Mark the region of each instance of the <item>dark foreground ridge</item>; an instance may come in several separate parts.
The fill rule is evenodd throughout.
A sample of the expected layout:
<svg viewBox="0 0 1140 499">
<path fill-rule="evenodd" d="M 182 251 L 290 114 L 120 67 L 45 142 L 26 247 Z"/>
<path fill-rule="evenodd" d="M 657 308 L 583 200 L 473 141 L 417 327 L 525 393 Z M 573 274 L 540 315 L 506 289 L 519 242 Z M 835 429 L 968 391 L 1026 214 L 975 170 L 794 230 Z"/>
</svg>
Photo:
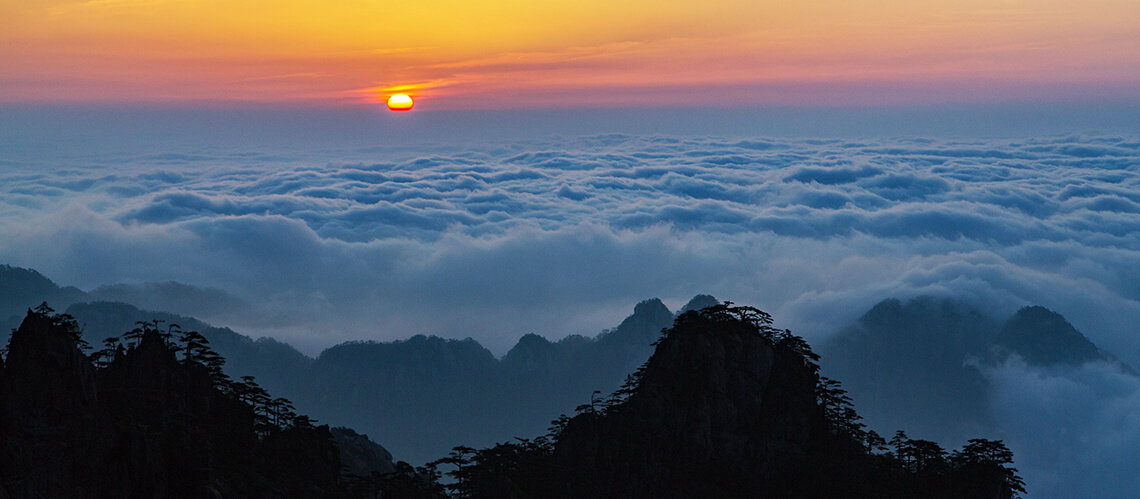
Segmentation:
<svg viewBox="0 0 1140 499">
<path fill-rule="evenodd" d="M 234 382 L 220 370 L 223 361 L 199 334 L 148 322 L 92 352 L 71 316 L 54 314 L 46 304 L 29 313 L 10 339 L 7 354 L 0 365 L 0 498 L 212 498 L 340 497 L 343 453 L 353 471 L 391 471 L 391 458 L 383 449 L 349 430 L 317 426 L 307 416 L 296 414 L 288 400 L 272 397 L 249 377 Z"/>
<path fill-rule="evenodd" d="M 288 400 L 273 398 L 249 378 L 233 381 L 221 369 L 223 361 L 201 335 L 152 322 L 105 342 L 101 350 L 86 345 L 73 317 L 55 314 L 45 305 L 29 313 L 12 336 L 0 369 L 0 499 L 42 497 L 96 498 L 205 497 L 247 498 L 370 497 L 399 498 L 683 498 L 694 497 L 827 498 L 1010 498 L 1025 490 L 1011 465 L 1014 456 L 1001 442 L 977 439 L 950 454 L 931 441 L 910 439 L 900 431 L 889 441 L 866 429 L 839 383 L 819 376 L 818 357 L 803 339 L 772 327 L 771 317 L 757 309 L 727 303 L 685 312 L 657 339 L 652 357 L 609 397 L 595 396 L 572 417 L 560 417 L 545 436 L 499 444 L 483 450 L 457 446 L 450 455 L 416 469 L 403 462 L 392 465 L 389 453 L 351 430 L 327 428 L 294 411 Z"/>
<path fill-rule="evenodd" d="M 404 497 L 444 497 L 446 492 L 465 498 L 678 498 L 705 497 L 818 498 L 1011 498 L 1025 489 L 1011 464 L 1014 456 L 1000 441 L 977 439 L 950 454 L 931 441 L 913 440 L 900 431 L 889 442 L 865 427 L 838 383 L 818 376 L 818 358 L 804 341 L 786 330 L 773 329 L 770 316 L 751 307 L 734 307 L 728 303 L 682 314 L 661 337 L 651 358 L 616 393 L 581 406 L 576 416 L 557 420 L 548 435 L 534 439 L 522 439 L 481 450 L 458 446 L 449 456 L 415 470 L 409 469 L 356 484 L 361 490 L 382 491 Z"/>
</svg>

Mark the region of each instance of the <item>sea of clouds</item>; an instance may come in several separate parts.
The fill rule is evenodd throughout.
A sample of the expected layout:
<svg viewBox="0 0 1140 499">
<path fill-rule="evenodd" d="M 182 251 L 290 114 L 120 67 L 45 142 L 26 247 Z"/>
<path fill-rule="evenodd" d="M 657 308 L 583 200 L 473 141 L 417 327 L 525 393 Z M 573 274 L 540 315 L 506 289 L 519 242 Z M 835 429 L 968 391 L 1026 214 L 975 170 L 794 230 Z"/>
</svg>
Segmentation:
<svg viewBox="0 0 1140 499">
<path fill-rule="evenodd" d="M 961 298 L 1001 317 L 1029 303 L 1059 311 L 1096 344 L 1136 367 L 1140 362 L 1140 136 L 1072 135 L 1017 139 L 870 139 L 712 138 L 616 134 L 426 146 L 260 148 L 238 145 L 141 152 L 134 149 L 77 154 L 28 146 L 0 154 L 0 262 L 34 268 L 60 283 L 88 289 L 107 284 L 173 281 L 219 290 L 250 307 L 206 318 L 248 333 L 274 335 L 311 352 L 347 339 L 397 339 L 420 333 L 475 338 L 500 355 L 528 331 L 556 338 L 573 333 L 594 334 L 617 323 L 639 300 L 659 296 L 675 309 L 697 292 L 760 307 L 809 340 L 822 340 L 884 298 L 931 294 Z M 1103 462 L 1135 464 L 1140 443 L 1137 378 L 1090 368 L 1053 373 L 1012 364 L 986 372 L 999 388 L 993 407 L 1036 497 L 1070 497 L 1074 480 L 1103 497 L 1126 497 L 1125 473 Z"/>
<path fill-rule="evenodd" d="M 140 154 L 126 152 L 41 158 L 11 153 L 0 169 L 0 262 L 36 268 L 58 282 L 86 288 L 123 282 L 170 281 L 219 288 L 258 305 L 247 326 L 280 327 L 324 344 L 351 338 L 400 338 L 419 331 L 476 338 L 501 351 L 524 332 L 567 335 L 586 323 L 619 319 L 638 300 L 658 296 L 676 305 L 699 291 L 765 308 L 809 337 L 822 335 L 856 317 L 881 298 L 952 293 L 1004 314 L 1024 304 L 1040 304 L 1061 312 L 1100 345 L 1140 365 L 1140 339 L 1129 326 L 1140 322 L 1140 138 L 1108 136 L 1073 136 L 1019 140 L 833 140 L 680 138 L 663 136 L 606 135 L 454 146 L 275 151 L 198 149 Z"/>
</svg>

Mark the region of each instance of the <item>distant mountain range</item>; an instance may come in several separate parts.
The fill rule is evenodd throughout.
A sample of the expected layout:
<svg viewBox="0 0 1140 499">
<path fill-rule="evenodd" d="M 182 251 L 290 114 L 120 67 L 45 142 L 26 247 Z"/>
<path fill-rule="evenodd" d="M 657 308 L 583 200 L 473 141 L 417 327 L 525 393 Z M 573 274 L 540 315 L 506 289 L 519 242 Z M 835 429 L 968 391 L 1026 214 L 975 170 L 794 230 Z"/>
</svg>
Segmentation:
<svg viewBox="0 0 1140 499">
<path fill-rule="evenodd" d="M 929 297 L 921 297 L 905 302 L 895 299 L 884 300 L 867 312 L 856 322 L 820 345 L 818 350 L 823 358 L 824 374 L 842 381 L 872 428 L 905 428 L 912 433 L 943 442 L 958 442 L 992 425 L 987 416 L 986 403 L 989 384 L 981 369 L 1005 361 L 1013 354 L 1031 366 L 1076 366 L 1089 362 L 1108 362 L 1127 373 L 1135 373 L 1131 368 L 1097 347 L 1059 314 L 1039 306 L 1024 307 L 1003 321 L 987 316 L 974 307 L 959 301 Z"/>
<path fill-rule="evenodd" d="M 0 264 L 0 322 L 15 327 L 28 307 L 32 307 L 46 301 L 54 308 L 62 310 L 75 303 L 104 301 L 128 303 L 142 309 L 167 312 L 172 314 L 226 322 L 259 319 L 251 304 L 222 290 L 214 288 L 202 288 L 171 281 L 105 285 L 86 291 L 70 286 L 61 287 L 35 270 Z"/>
<path fill-rule="evenodd" d="M 227 361 L 225 369 L 232 376 L 253 375 L 265 389 L 292 400 L 298 409 L 325 423 L 352 427 L 386 446 L 397 458 L 419 464 L 445 455 L 454 445 L 484 446 L 545 431 L 551 419 L 616 388 L 653 353 L 652 344 L 677 316 L 658 299 L 642 301 L 618 327 L 593 337 L 575 335 L 553 342 L 534 334 L 525 335 L 501 360 L 473 339 L 457 340 L 421 335 L 395 342 L 348 342 L 327 349 L 314 359 L 281 342 L 266 338 L 255 340 L 226 328 L 217 328 L 186 316 L 141 309 L 134 304 L 90 300 L 93 295 L 74 288 L 59 286 L 34 271 L 0 265 L 0 313 L 15 315 L 2 331 L 15 327 L 27 308 L 46 301 L 76 317 L 88 342 L 94 345 L 133 328 L 136 321 L 158 319 L 200 332 Z M 990 318 L 962 302 L 921 297 L 906 303 L 886 299 L 820 347 L 825 375 L 842 380 L 872 429 L 903 429 L 922 438 L 959 443 L 990 428 L 985 409 L 987 382 L 977 367 L 982 363 L 999 361 L 1015 353 L 1031 364 L 1077 364 L 1090 361 L 1118 362 L 1100 350 L 1059 315 L 1040 307 L 1025 308 L 1006 321 Z M 698 310 L 718 303 L 712 296 L 698 295 L 679 311 Z M 151 288 L 139 285 L 130 289 L 174 290 L 183 295 L 196 295 L 193 287 L 170 284 Z M 122 299 L 133 295 L 119 291 Z"/>
<path fill-rule="evenodd" d="M 643 301 L 620 325 L 593 338 L 575 335 L 553 343 L 539 335 L 527 334 L 500 360 L 474 340 L 454 340 L 420 335 L 396 342 L 350 342 L 331 347 L 314 359 L 281 342 L 267 338 L 255 340 L 226 328 L 214 327 L 193 318 L 160 311 L 143 310 L 130 303 L 84 300 L 93 296 L 75 288 L 62 288 L 35 271 L 0 265 L 1 311 L 10 315 L 0 335 L 17 326 L 27 309 L 46 301 L 54 307 L 69 304 L 64 311 L 76 318 L 92 346 L 134 328 L 137 321 L 158 320 L 200 332 L 227 361 L 225 369 L 232 376 L 253 375 L 265 389 L 295 401 L 297 407 L 319 420 L 355 428 L 382 443 L 400 459 L 421 463 L 447 453 L 455 445 L 484 445 L 546 430 L 551 418 L 589 401 L 594 391 L 611 392 L 650 355 L 652 343 L 676 316 L 658 299 Z M 701 294 L 681 310 L 700 308 L 717 303 L 715 298 Z M 197 295 L 189 286 L 163 285 L 154 289 L 179 289 L 183 295 Z"/>
</svg>

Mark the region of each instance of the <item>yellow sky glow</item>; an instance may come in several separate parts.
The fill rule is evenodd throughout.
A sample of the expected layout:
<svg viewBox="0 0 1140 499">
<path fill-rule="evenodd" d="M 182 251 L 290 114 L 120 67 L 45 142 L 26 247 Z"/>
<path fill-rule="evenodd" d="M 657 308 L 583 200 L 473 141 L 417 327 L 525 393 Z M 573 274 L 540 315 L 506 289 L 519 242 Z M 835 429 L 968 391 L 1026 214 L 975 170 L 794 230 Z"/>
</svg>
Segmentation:
<svg viewBox="0 0 1140 499">
<path fill-rule="evenodd" d="M 726 106 L 749 104 L 851 104 L 923 102 L 923 98 L 970 101 L 1015 97 L 1018 88 L 1051 89 L 1071 97 L 1092 97 L 1111 88 L 1129 98 L 1129 88 L 1140 88 L 1140 2 L 1133 0 L 870 0 L 803 0 L 796 2 L 761 0 L 575 0 L 443 0 L 397 3 L 375 0 L 0 0 L 0 103 L 88 102 L 133 103 L 244 102 L 344 105 L 384 102 L 391 93 L 410 93 L 426 109 L 615 105 L 674 105 L 686 95 L 701 95 L 702 104 Z"/>
</svg>

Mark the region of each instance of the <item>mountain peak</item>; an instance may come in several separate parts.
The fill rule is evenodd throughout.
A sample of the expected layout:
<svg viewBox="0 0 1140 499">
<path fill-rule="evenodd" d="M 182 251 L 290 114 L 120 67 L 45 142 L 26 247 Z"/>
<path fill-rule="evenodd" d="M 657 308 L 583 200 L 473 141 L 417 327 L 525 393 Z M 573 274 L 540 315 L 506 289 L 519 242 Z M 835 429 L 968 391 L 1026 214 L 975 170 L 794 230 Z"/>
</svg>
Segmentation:
<svg viewBox="0 0 1140 499">
<path fill-rule="evenodd" d="M 572 419 L 558 439 L 556 454 L 574 473 L 578 497 L 610 495 L 629 497 L 698 497 L 704 495 L 739 497 L 747 490 L 763 490 L 778 472 L 787 471 L 808 453 L 809 446 L 826 430 L 815 400 L 816 373 L 794 355 L 777 350 L 750 324 L 733 320 L 727 313 L 714 316 L 690 314 L 678 318 L 644 367 L 644 376 L 631 396 L 618 410 L 588 411 Z"/>
<path fill-rule="evenodd" d="M 1059 364 L 1078 365 L 1088 362 L 1107 359 L 1103 353 L 1060 314 L 1040 306 L 1029 306 L 1021 309 L 1008 320 L 999 334 L 997 344 L 1019 355 L 1030 364 L 1039 365 Z"/>
<path fill-rule="evenodd" d="M 21 406 L 50 408 L 44 413 L 67 419 L 83 412 L 96 402 L 95 374 L 84 355 L 77 346 L 78 332 L 73 323 L 62 322 L 44 313 L 28 311 L 27 315 L 17 330 L 12 335 L 6 360 L 4 364 L 4 386 L 0 386 L 0 396 L 17 402 Z"/>
<path fill-rule="evenodd" d="M 35 306 L 43 302 L 49 302 L 56 306 L 64 306 L 82 299 L 86 293 L 74 287 L 61 287 L 38 271 L 4 264 L 0 264 L 0 321 L 16 315 L 19 321 L 18 314 L 22 313 L 26 308 Z"/>
<path fill-rule="evenodd" d="M 548 370 L 553 361 L 555 347 L 549 340 L 536 334 L 530 333 L 520 338 L 518 342 L 502 359 L 505 364 L 518 366 L 527 371 L 541 370 L 546 367 Z"/>
<path fill-rule="evenodd" d="M 720 303 L 715 297 L 705 294 L 697 294 L 686 304 L 678 311 L 678 315 L 685 313 L 685 312 L 699 310 L 712 306 L 714 306 Z"/>
<path fill-rule="evenodd" d="M 635 306 L 633 314 L 635 316 L 646 316 L 656 314 L 660 314 L 662 310 L 667 311 L 669 310 L 659 298 L 651 298 L 640 302 Z"/>
</svg>

